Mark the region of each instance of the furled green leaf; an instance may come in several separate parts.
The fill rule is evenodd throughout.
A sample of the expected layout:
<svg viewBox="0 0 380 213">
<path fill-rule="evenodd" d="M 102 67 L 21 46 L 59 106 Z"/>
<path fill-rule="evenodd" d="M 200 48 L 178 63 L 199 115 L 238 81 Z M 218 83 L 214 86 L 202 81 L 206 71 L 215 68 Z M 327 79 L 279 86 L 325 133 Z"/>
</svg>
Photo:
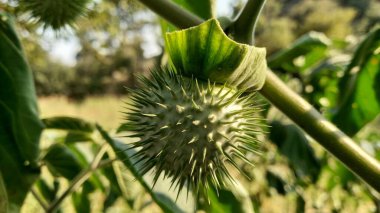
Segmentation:
<svg viewBox="0 0 380 213">
<path fill-rule="evenodd" d="M 319 161 L 315 155 L 313 150 L 303 132 L 296 126 L 292 124 L 285 125 L 278 121 L 275 121 L 270 124 L 272 125 L 270 136 L 271 141 L 277 145 L 279 150 L 281 154 L 285 155 L 288 159 L 290 164 L 294 169 L 297 176 L 303 179 L 308 179 L 311 181 L 315 181 L 320 171 L 320 166 Z"/>
<path fill-rule="evenodd" d="M 272 56 L 268 60 L 268 65 L 271 69 L 283 71 L 291 73 L 302 72 L 308 69 L 327 56 L 327 49 L 331 42 L 324 34 L 315 32 L 311 32 L 304 35 L 298 39 L 292 44 L 287 48 L 280 51 Z"/>
<path fill-rule="evenodd" d="M 184 75 L 190 77 L 195 77 L 202 80 L 215 82 L 223 84 L 226 83 L 231 86 L 237 87 L 241 89 L 247 89 L 258 90 L 263 86 L 266 74 L 266 62 L 265 57 L 266 53 L 266 49 L 237 43 L 232 40 L 224 33 L 217 20 L 211 19 L 195 27 L 169 33 L 166 34 L 166 45 L 172 64 L 176 71 L 180 72 Z"/>
<path fill-rule="evenodd" d="M 168 179 L 159 178 L 154 188 L 152 188 L 153 184 L 153 175 L 148 174 L 143 176 L 140 173 L 140 169 L 141 163 L 136 164 L 135 159 L 130 157 L 136 152 L 132 149 L 128 149 L 131 145 L 117 141 L 113 139 L 99 126 L 96 127 L 104 139 L 110 144 L 117 156 L 131 172 L 140 183 L 151 196 L 154 201 L 161 207 L 164 212 L 195 212 L 195 206 L 193 198 L 190 193 L 187 198 L 186 191 L 184 188 L 180 194 L 177 201 L 176 200 L 177 193 L 173 190 L 172 192 L 168 190 L 171 184 L 170 180 Z"/>
<path fill-rule="evenodd" d="M 380 28 L 369 34 L 365 40 L 360 45 L 355 53 L 351 62 L 345 71 L 345 73 L 339 85 L 340 97 L 342 97 L 339 102 L 337 110 L 332 119 L 334 123 L 348 135 L 354 135 L 365 125 L 375 118 L 380 113 L 380 32 Z"/>
<path fill-rule="evenodd" d="M 25 58 L 20 42 L 14 30 L 12 18 L 4 13 L 0 13 L 0 166 L 0 170 L 2 174 L 3 182 L 7 191 L 7 196 L 9 200 L 9 206 L 17 208 L 21 205 L 29 189 L 40 173 L 37 161 L 39 153 L 39 141 L 43 125 L 39 119 L 34 85 L 32 73 Z"/>
<path fill-rule="evenodd" d="M 42 120 L 45 125 L 47 129 L 58 129 L 70 131 L 94 132 L 94 125 L 90 123 L 79 118 L 68 117 L 64 116 L 59 116 L 57 117 L 48 118 L 42 119 Z"/>
</svg>

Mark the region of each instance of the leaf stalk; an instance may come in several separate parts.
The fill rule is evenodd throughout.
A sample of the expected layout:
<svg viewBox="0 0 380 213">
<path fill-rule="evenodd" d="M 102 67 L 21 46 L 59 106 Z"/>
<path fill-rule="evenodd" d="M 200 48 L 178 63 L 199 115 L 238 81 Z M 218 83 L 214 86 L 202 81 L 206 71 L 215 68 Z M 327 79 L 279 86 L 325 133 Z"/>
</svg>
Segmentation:
<svg viewBox="0 0 380 213">
<path fill-rule="evenodd" d="M 266 1 L 267 0 L 248 0 L 248 1 L 238 17 L 234 22 L 232 25 L 231 29 L 231 33 L 234 40 L 238 42 L 243 43 L 253 44 L 254 42 L 254 33 L 258 19 L 260 15 L 262 9 Z"/>
</svg>

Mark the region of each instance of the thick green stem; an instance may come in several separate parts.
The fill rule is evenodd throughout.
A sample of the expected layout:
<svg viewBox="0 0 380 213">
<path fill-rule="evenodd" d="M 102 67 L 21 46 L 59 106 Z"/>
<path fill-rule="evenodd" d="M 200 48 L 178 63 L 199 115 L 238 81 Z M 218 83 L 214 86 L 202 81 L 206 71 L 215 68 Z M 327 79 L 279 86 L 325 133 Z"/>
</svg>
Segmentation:
<svg viewBox="0 0 380 213">
<path fill-rule="evenodd" d="M 362 178 L 366 182 L 378 191 L 380 191 L 380 163 L 361 149 L 355 142 L 327 120 L 314 108 L 306 101 L 284 84 L 273 72 L 269 71 L 267 75 L 266 81 L 260 93 L 291 119 L 325 148 L 347 166 L 352 171 Z"/>
<path fill-rule="evenodd" d="M 231 27 L 233 39 L 238 42 L 252 44 L 254 41 L 254 33 L 257 21 L 263 7 L 266 1 L 267 0 L 248 0 L 248 1 L 244 8 L 236 20 Z"/>
<path fill-rule="evenodd" d="M 350 169 L 376 190 L 380 191 L 380 163 L 362 150 L 356 143 L 323 117 L 318 111 L 296 93 L 290 89 L 273 73 L 269 69 L 264 86 L 260 92 L 265 97 L 274 105 L 283 112 L 317 141 L 327 150 L 335 156 Z M 194 18 L 190 13 L 178 7 L 175 7 L 173 3 L 166 0 L 139 0 L 159 15 L 165 18 L 170 22 L 180 28 L 186 28 L 200 24 L 203 20 Z M 238 31 L 238 37 L 245 38 L 240 42 L 251 44 L 252 29 L 247 26 L 246 30 Z M 245 15 L 258 14 L 260 9 L 256 7 L 246 7 L 240 15 Z M 257 18 L 239 18 L 237 20 L 251 21 L 256 22 Z M 253 9 L 258 12 L 248 12 Z M 254 27 L 254 23 L 249 25 Z M 175 8 L 173 11 L 169 8 Z"/>
</svg>

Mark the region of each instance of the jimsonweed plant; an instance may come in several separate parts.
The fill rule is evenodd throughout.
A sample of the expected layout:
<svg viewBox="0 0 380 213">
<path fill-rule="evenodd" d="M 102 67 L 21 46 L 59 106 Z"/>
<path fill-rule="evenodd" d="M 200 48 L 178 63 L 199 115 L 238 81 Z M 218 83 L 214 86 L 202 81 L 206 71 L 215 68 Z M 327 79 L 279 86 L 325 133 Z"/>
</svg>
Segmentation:
<svg viewBox="0 0 380 213">
<path fill-rule="evenodd" d="M 136 163 L 143 162 L 141 174 L 145 174 L 152 169 L 155 171 L 155 182 L 163 174 L 173 179 L 172 184 L 176 183 L 179 192 L 186 184 L 188 190 L 195 189 L 198 193 L 200 186 L 208 190 L 208 179 L 212 185 L 218 188 L 225 185 L 226 178 L 233 183 L 234 179 L 226 167 L 227 162 L 240 171 L 238 164 L 234 157 L 239 158 L 248 163 L 253 164 L 244 156 L 247 151 L 255 154 L 259 153 L 260 143 L 258 137 L 262 131 L 263 123 L 260 117 L 260 108 L 253 98 L 256 90 L 261 87 L 264 81 L 265 65 L 265 50 L 234 42 L 227 37 L 216 20 L 211 19 L 203 24 L 183 31 L 173 32 L 166 35 L 166 41 L 171 62 L 171 67 L 157 68 L 152 72 L 151 78 L 141 78 L 142 85 L 140 89 L 130 90 L 132 103 L 126 114 L 125 130 L 134 132 L 130 137 L 140 137 L 139 141 L 134 143 L 134 147 L 142 148 L 133 156 L 138 159 Z M 213 36 L 213 41 L 207 40 L 208 36 Z"/>
<path fill-rule="evenodd" d="M 331 44 L 325 36 L 315 33 L 304 36 L 289 48 L 271 56 L 266 63 L 266 49 L 253 46 L 255 26 L 265 0 L 249 0 L 234 20 L 221 19 L 222 24 L 214 17 L 212 0 L 171 1 L 167 0 L 138 0 L 166 20 L 161 22 L 162 29 L 168 31 L 164 36 L 165 53 L 169 60 L 162 66 L 152 67 L 149 77 L 140 77 L 138 88 L 128 89 L 130 98 L 125 105 L 124 120 L 118 131 L 118 135 L 111 135 L 100 126 L 80 119 L 67 117 L 39 118 L 32 76 L 14 26 L 14 19 L 10 13 L 27 17 L 35 23 L 41 23 L 44 28 L 59 29 L 68 25 L 74 26 L 74 21 L 85 13 L 91 1 L 87 0 L 66 1 L 60 0 L 18 0 L 15 7 L 5 12 L 0 9 L 0 211 L 19 212 L 29 191 L 46 212 L 54 212 L 60 209 L 62 202 L 70 195 L 76 212 L 89 212 L 91 207 L 88 195 L 98 189 L 107 194 L 104 203 L 104 211 L 119 198 L 124 198 L 133 210 L 143 211 L 144 203 L 136 210 L 137 197 L 131 199 L 132 189 L 126 185 L 124 174 L 131 174 L 164 212 L 194 212 L 200 209 L 210 212 L 253 212 L 252 198 L 236 177 L 242 174 L 248 177 L 259 177 L 251 182 L 267 180 L 268 190 L 277 189 L 276 193 L 297 195 L 297 202 L 306 206 L 305 201 L 309 191 L 308 185 L 318 184 L 336 170 L 319 164 L 305 135 L 294 124 L 284 125 L 279 122 L 266 123 L 267 108 L 259 100 L 265 98 L 288 117 L 367 184 L 364 195 L 369 196 L 370 192 L 380 190 L 380 166 L 378 161 L 362 149 L 347 135 L 352 136 L 380 112 L 378 92 L 380 29 L 374 29 L 360 44 L 348 66 L 344 67 L 344 75 L 338 86 L 344 94 L 336 114 L 331 118 L 345 133 L 324 118 L 315 108 L 287 86 L 269 68 L 294 73 L 293 68 L 302 70 L 313 69 L 314 62 L 327 55 L 323 51 Z M 286 161 L 290 171 L 281 176 L 278 171 L 283 165 L 276 167 L 271 162 L 279 156 L 271 155 L 264 160 L 260 156 L 266 154 L 262 148 L 267 140 L 263 133 L 268 131 L 280 154 L 287 156 Z M 39 144 L 42 131 L 52 131 L 57 130 L 65 131 L 64 135 L 48 135 L 53 142 L 41 150 Z M 331 181 L 342 178 L 341 190 L 352 187 L 337 165 L 339 175 L 332 176 Z M 311 84 L 321 79 L 312 79 L 313 75 L 322 75 L 325 64 L 320 64 L 309 76 Z M 41 168 L 45 168 L 53 179 L 52 185 L 40 175 Z M 62 189 L 59 178 L 69 181 L 68 188 Z M 259 169 L 251 166 L 266 167 L 263 175 L 254 174 Z M 80 148 L 83 142 L 91 144 L 85 152 Z M 307 91 L 318 88 L 308 84 Z M 366 93 L 366 101 L 357 99 Z M 353 193 L 363 192 L 354 188 Z M 98 1 L 90 6 L 96 8 Z M 89 161 L 87 153 L 92 153 Z M 311 163 L 316 168 L 308 168 Z"/>
</svg>

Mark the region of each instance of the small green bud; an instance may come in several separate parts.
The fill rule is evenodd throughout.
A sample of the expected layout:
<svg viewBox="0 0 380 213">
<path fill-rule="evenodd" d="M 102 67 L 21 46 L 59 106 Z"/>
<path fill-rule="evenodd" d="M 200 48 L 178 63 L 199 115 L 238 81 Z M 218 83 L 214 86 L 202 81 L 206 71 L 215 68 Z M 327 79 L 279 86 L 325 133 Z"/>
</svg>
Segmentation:
<svg viewBox="0 0 380 213">
<path fill-rule="evenodd" d="M 234 181 L 226 166 L 226 161 L 238 169 L 240 168 L 234 160 L 235 156 L 250 163 L 244 154 L 247 150 L 257 154 L 261 143 L 257 138 L 257 132 L 261 130 L 262 119 L 258 114 L 258 109 L 253 100 L 251 95 L 245 96 L 240 92 L 222 85 L 199 82 L 195 79 L 186 78 L 165 68 L 152 71 L 151 79 L 141 78 L 142 87 L 131 91 L 131 110 L 126 113 L 126 123 L 129 131 L 133 132 L 132 138 L 137 134 L 141 134 L 140 140 L 133 144 L 133 148 L 140 147 L 133 157 L 137 158 L 137 162 L 142 162 L 142 175 L 154 168 L 156 182 L 162 172 L 166 177 L 171 177 L 179 192 L 186 185 L 188 189 L 191 187 L 198 191 L 200 186 L 208 187 L 210 183 L 218 188 L 226 184 L 226 180 Z"/>
</svg>

